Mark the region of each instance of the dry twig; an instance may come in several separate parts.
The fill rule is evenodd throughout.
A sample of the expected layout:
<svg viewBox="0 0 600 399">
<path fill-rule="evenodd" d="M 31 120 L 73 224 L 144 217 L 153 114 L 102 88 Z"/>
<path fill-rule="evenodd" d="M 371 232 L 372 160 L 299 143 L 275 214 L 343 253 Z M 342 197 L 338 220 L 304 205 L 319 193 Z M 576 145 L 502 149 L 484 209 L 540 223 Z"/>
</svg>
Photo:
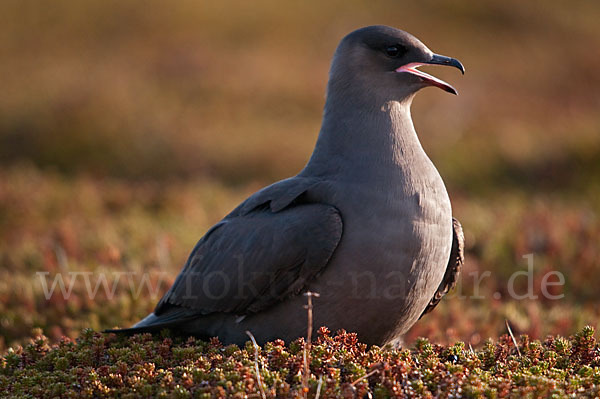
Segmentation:
<svg viewBox="0 0 600 399">
<path fill-rule="evenodd" d="M 508 321 L 509 320 L 505 319 L 506 326 L 510 336 L 511 336 L 513 343 L 515 346 L 518 353 L 519 357 L 521 357 L 521 353 L 517 342 L 512 331 Z"/>
<path fill-rule="evenodd" d="M 308 302 L 306 306 L 308 318 L 307 337 L 304 347 L 304 352 L 303 356 L 304 366 L 302 382 L 302 387 L 303 397 L 307 399 L 309 390 L 308 386 L 308 382 L 310 373 L 309 366 L 313 325 L 312 308 L 313 310 L 312 297 L 319 297 L 320 294 L 313 292 L 308 291 L 304 295 L 308 297 Z"/>
<path fill-rule="evenodd" d="M 373 370 L 361 377 L 352 382 L 351 385 L 354 386 L 359 382 L 365 379 L 378 372 L 380 371 L 377 369 L 375 369 Z"/>
<path fill-rule="evenodd" d="M 255 370 L 257 378 L 257 381 L 261 395 L 263 399 L 266 399 L 266 396 L 264 388 L 262 382 L 260 374 L 258 359 L 259 354 L 258 353 L 259 347 L 254 337 L 250 331 L 246 331 L 246 333 L 250 338 L 253 343 L 255 351 Z"/>
<path fill-rule="evenodd" d="M 320 395 L 320 391 L 322 386 L 323 378 L 323 376 L 321 375 L 318 382 L 317 389 L 315 397 L 315 399 L 319 399 Z"/>
</svg>

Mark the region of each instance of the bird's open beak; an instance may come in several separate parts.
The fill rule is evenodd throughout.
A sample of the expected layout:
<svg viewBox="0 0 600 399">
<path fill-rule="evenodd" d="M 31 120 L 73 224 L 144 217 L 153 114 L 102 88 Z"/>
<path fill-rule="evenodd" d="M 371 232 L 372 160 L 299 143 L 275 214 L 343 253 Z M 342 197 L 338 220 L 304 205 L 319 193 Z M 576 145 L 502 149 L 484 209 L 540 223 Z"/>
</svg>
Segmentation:
<svg viewBox="0 0 600 399">
<path fill-rule="evenodd" d="M 465 69 L 461 62 L 456 59 L 436 54 L 435 53 L 429 61 L 418 63 L 417 62 L 404 65 L 396 69 L 396 72 L 403 72 L 410 73 L 417 76 L 430 85 L 438 87 L 450 93 L 457 95 L 456 89 L 449 84 L 440 79 L 419 70 L 417 68 L 423 65 L 429 64 L 450 66 L 457 67 L 464 75 Z"/>
</svg>

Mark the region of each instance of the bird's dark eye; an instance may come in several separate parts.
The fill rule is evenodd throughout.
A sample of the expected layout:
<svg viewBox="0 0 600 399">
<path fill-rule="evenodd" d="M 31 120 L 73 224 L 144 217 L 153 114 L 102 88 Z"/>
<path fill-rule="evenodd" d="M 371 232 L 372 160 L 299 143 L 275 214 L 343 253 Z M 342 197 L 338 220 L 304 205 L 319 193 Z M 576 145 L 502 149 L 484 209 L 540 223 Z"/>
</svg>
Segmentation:
<svg viewBox="0 0 600 399">
<path fill-rule="evenodd" d="M 398 57 L 402 55 L 407 51 L 404 47 L 398 45 L 394 45 L 392 46 L 388 46 L 385 50 L 386 54 L 391 57 Z"/>
</svg>

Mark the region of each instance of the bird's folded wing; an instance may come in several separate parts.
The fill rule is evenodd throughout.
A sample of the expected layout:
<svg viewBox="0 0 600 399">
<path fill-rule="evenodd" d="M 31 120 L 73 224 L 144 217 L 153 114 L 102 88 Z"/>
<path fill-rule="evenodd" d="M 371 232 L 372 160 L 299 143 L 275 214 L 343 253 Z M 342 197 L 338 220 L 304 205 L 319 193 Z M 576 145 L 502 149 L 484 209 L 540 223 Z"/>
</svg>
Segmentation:
<svg viewBox="0 0 600 399">
<path fill-rule="evenodd" d="M 155 310 L 157 316 L 174 306 L 187 308 L 202 314 L 225 312 L 241 315 L 260 311 L 291 295 L 299 293 L 328 263 L 338 244 L 342 234 L 342 220 L 338 210 L 330 205 L 315 203 L 294 203 L 292 197 L 288 206 L 275 212 L 272 208 L 272 199 L 256 205 L 245 213 L 235 211 L 214 227 L 198 242 L 182 271 L 171 288 L 160 301 Z"/>
</svg>

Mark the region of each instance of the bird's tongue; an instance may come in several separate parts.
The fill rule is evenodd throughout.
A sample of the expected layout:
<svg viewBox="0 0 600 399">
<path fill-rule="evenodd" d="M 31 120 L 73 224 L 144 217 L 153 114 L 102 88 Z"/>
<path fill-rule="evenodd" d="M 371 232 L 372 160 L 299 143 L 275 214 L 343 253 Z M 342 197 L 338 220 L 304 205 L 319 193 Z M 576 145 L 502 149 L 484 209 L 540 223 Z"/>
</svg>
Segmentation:
<svg viewBox="0 0 600 399">
<path fill-rule="evenodd" d="M 430 85 L 438 87 L 445 91 L 453 94 L 457 94 L 456 89 L 449 84 L 440 79 L 419 70 L 417 68 L 425 64 L 417 63 L 410 63 L 400 67 L 396 69 L 396 72 L 403 72 L 410 73 L 419 77 Z"/>
</svg>

